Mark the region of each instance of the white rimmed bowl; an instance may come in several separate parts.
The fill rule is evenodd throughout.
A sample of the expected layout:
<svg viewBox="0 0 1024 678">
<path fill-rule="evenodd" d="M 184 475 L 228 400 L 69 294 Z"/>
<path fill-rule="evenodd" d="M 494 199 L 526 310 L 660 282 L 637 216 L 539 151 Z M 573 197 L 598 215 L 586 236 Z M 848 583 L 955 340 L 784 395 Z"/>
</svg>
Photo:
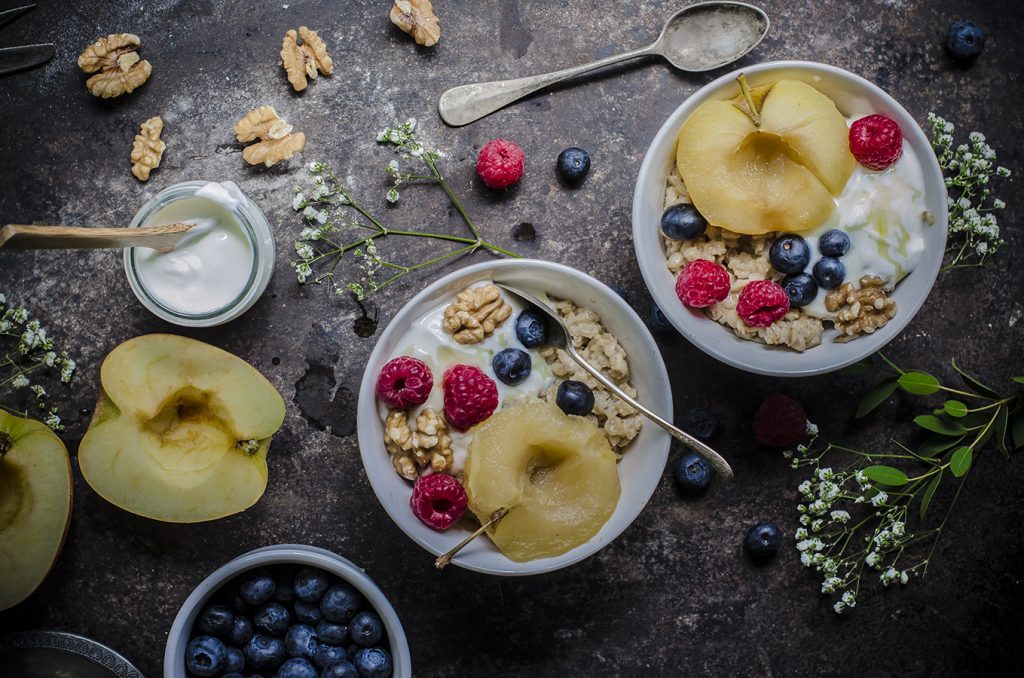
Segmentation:
<svg viewBox="0 0 1024 678">
<path fill-rule="evenodd" d="M 404 630 L 393 607 L 373 580 L 352 562 L 330 551 L 312 546 L 295 544 L 279 544 L 258 549 L 245 553 L 217 569 L 200 583 L 181 606 L 169 632 L 164 654 L 164 678 L 187 678 L 184 657 L 194 623 L 201 610 L 213 595 L 243 572 L 272 565 L 295 565 L 316 567 L 331 573 L 355 587 L 367 600 L 381 618 L 386 631 L 394 664 L 392 678 L 411 678 L 412 674 L 410 651 Z"/>
<path fill-rule="evenodd" d="M 653 298 L 676 329 L 705 353 L 727 364 L 754 373 L 790 377 L 823 374 L 845 367 L 881 349 L 904 329 L 924 303 L 937 277 L 945 250 L 947 230 L 946 190 L 943 175 L 929 141 L 912 116 L 887 92 L 859 76 L 834 66 L 811 62 L 783 61 L 754 65 L 720 77 L 692 94 L 672 113 L 655 136 L 642 163 L 634 193 L 632 217 L 635 253 L 643 276 Z M 738 338 L 731 330 L 682 305 L 674 292 L 674 278 L 666 265 L 659 224 L 663 206 L 666 179 L 674 162 L 677 133 L 687 118 L 705 101 L 733 97 L 736 89 L 736 77 L 742 71 L 752 87 L 782 78 L 805 81 L 832 98 L 843 116 L 883 113 L 896 121 L 921 164 L 925 186 L 925 206 L 934 215 L 935 223 L 925 229 L 925 251 L 918 266 L 898 284 L 892 295 L 899 307 L 896 316 L 878 331 L 846 343 L 835 343 L 836 329 L 827 329 L 820 345 L 801 353 Z"/>
<path fill-rule="evenodd" d="M 469 534 L 458 526 L 441 533 L 423 525 L 410 509 L 411 484 L 396 474 L 383 442 L 383 423 L 378 412 L 375 385 L 381 367 L 394 356 L 402 336 L 421 315 L 477 281 L 493 280 L 566 298 L 599 314 L 607 330 L 617 337 L 627 353 L 633 382 L 641 400 L 662 416 L 672 418 L 671 388 L 659 349 L 639 317 L 621 297 L 596 279 L 567 266 L 538 260 L 510 259 L 473 265 L 445 276 L 424 289 L 402 308 L 381 335 L 368 362 L 359 393 L 358 412 L 358 437 L 363 464 L 376 496 L 392 519 L 411 539 L 435 556 L 447 552 Z M 456 565 L 477 572 L 509 576 L 538 574 L 563 568 L 594 554 L 624 531 L 640 513 L 658 485 L 667 460 L 671 437 L 651 422 L 646 423 L 618 466 L 622 494 L 614 513 L 592 540 L 559 556 L 518 563 L 507 558 L 485 537 L 474 540 L 451 561 Z M 440 375 L 435 375 L 435 388 L 440 388 Z M 421 567 L 433 567 L 425 557 Z"/>
</svg>

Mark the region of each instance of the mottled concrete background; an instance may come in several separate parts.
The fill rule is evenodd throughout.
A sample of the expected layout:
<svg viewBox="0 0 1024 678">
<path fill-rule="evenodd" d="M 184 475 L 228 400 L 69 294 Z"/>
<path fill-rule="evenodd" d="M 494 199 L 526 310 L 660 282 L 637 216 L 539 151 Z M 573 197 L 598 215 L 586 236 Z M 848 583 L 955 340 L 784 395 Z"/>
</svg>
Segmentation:
<svg viewBox="0 0 1024 678">
<path fill-rule="evenodd" d="M 566 571 L 527 579 L 499 579 L 457 570 L 436 573 L 429 557 L 395 527 L 377 503 L 360 465 L 354 428 L 355 390 L 375 337 L 358 338 L 352 328 L 360 313 L 353 303 L 296 283 L 287 264 L 300 223 L 290 211 L 291 188 L 304 174 L 303 161 L 329 159 L 393 225 L 462 227 L 436 189 L 409 189 L 396 209 L 384 207 L 386 152 L 371 142 L 376 129 L 411 115 L 421 119 L 424 137 L 452 154 L 446 170 L 487 237 L 530 255 L 565 262 L 629 289 L 631 303 L 644 315 L 650 302 L 632 253 L 629 218 L 633 183 L 648 143 L 669 112 L 715 74 L 680 75 L 661 63 L 635 64 L 540 96 L 463 129 L 447 129 L 435 115 L 436 99 L 445 88 L 474 80 L 525 75 L 606 55 L 647 42 L 681 2 L 436 0 L 444 34 L 436 49 L 420 49 L 386 20 L 390 2 L 154 0 L 143 2 L 41 2 L 37 11 L 0 31 L 2 46 L 54 40 L 58 54 L 46 67 L 0 80 L 0 222 L 125 225 L 143 202 L 170 183 L 198 179 L 235 180 L 266 212 L 277 233 L 277 272 L 266 295 L 246 316 L 221 329 L 181 333 L 219 345 L 249 360 L 272 380 L 290 406 L 270 458 L 270 487 L 258 505 L 241 515 L 203 525 L 164 525 L 130 515 L 106 503 L 77 479 L 74 519 L 63 555 L 45 585 L 25 604 L 0 616 L 0 629 L 63 628 L 110 643 L 152 676 L 159 675 L 166 634 L 180 603 L 207 573 L 245 550 L 282 541 L 327 547 L 363 565 L 390 596 L 408 632 L 417 676 L 790 675 L 983 675 L 1017 656 L 1024 589 L 1022 582 L 1024 462 L 987 453 L 978 460 L 925 582 L 864 597 L 849 619 L 833 615 L 814 575 L 801 568 L 790 541 L 775 563 L 756 569 L 739 545 L 748 524 L 771 518 L 793 533 L 796 477 L 776 454 L 756 448 L 749 429 L 751 412 L 767 393 L 780 390 L 801 398 L 828 437 L 868 446 L 910 433 L 903 425 L 919 405 L 899 398 L 867 423 L 850 421 L 864 381 L 839 375 L 792 381 L 754 377 L 716 363 L 675 335 L 659 339 L 675 386 L 676 413 L 700 404 L 716 409 L 723 427 L 715 442 L 737 469 L 735 485 L 716 484 L 699 502 L 680 499 L 667 473 L 651 503 L 629 530 L 601 553 Z M 988 135 L 1004 163 L 1022 173 L 1024 6 L 1017 2 L 767 0 L 772 34 L 744 63 L 786 58 L 819 60 L 853 70 L 891 91 L 922 124 L 929 109 Z M 147 332 L 181 332 L 144 311 L 129 291 L 118 252 L 0 254 L 0 290 L 30 306 L 80 362 L 73 388 L 57 389 L 73 452 L 90 416 L 101 358 L 122 340 Z M 984 271 L 943 274 L 921 313 L 887 351 L 897 362 L 950 375 L 950 356 L 992 383 L 1021 372 L 1024 267 L 1020 176 L 1002 184 L 1007 245 Z M 73 61 L 97 35 L 122 31 L 140 34 L 154 76 L 137 93 L 112 101 L 93 99 Z M 268 170 L 246 167 L 233 142 L 232 125 L 247 109 L 270 103 L 309 138 L 302 160 Z M 320 31 L 335 58 L 335 74 L 294 95 L 277 63 L 282 34 L 304 23 Z M 526 151 L 528 171 L 519 187 L 501 195 L 484 190 L 474 176 L 476 147 L 498 135 L 516 140 Z M 140 121 L 160 113 L 167 122 L 165 163 L 144 186 L 129 174 L 128 153 Z M 949 21 L 959 16 L 975 19 L 990 32 L 985 52 L 969 70 L 953 66 L 940 47 Z M 560 188 L 552 169 L 557 152 L 572 144 L 591 151 L 594 173 L 578 192 Z M 439 269 L 387 289 L 377 300 L 381 325 Z M 512 229 L 523 222 L 536 226 L 535 242 L 514 243 Z"/>
</svg>

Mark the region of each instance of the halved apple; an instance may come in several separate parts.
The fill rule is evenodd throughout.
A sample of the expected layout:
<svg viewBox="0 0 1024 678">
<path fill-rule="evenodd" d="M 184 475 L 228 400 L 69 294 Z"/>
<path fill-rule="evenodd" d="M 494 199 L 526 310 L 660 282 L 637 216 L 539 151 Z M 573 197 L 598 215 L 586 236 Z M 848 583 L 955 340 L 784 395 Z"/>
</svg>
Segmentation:
<svg viewBox="0 0 1024 678">
<path fill-rule="evenodd" d="M 180 336 L 153 334 L 125 341 L 108 355 L 101 368 L 101 392 L 92 422 L 79 447 L 79 461 L 83 476 L 92 488 L 111 503 L 138 515 L 169 522 L 191 523 L 215 519 L 245 510 L 259 500 L 266 488 L 268 475 L 266 457 L 271 438 L 283 422 L 286 407 L 280 395 L 259 371 L 238 357 L 210 345 Z"/>
<path fill-rule="evenodd" d="M 565 414 L 553 403 L 531 402 L 502 409 L 474 429 L 464 479 L 470 509 L 483 522 L 501 508 L 511 509 L 497 525 L 487 530 L 491 539 L 506 556 L 517 562 L 559 555 L 590 540 L 611 516 L 619 500 L 620 490 L 616 459 L 603 432 L 590 420 Z"/>
<path fill-rule="evenodd" d="M 789 79 L 751 89 L 751 96 L 760 115 L 760 126 L 755 125 L 744 97 L 709 101 L 698 108 L 684 123 L 677 140 L 676 166 L 698 211 L 712 224 L 740 234 L 761 234 L 774 231 L 803 231 L 820 225 L 836 209 L 833 197 L 840 194 L 857 164 L 849 149 L 847 123 L 831 99 L 806 83 Z"/>
<path fill-rule="evenodd" d="M 0 610 L 5 610 L 21 602 L 38 588 L 50 571 L 61 551 L 71 518 L 73 485 L 71 468 L 67 450 L 59 438 L 41 422 L 16 417 L 0 409 L 0 574 Z"/>
</svg>

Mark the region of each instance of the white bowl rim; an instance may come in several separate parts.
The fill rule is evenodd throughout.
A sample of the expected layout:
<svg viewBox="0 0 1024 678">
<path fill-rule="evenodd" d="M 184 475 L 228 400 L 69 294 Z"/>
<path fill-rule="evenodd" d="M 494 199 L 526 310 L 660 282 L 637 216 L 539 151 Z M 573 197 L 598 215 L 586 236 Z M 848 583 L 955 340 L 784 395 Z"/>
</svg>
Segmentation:
<svg viewBox="0 0 1024 678">
<path fill-rule="evenodd" d="M 263 566 L 279 564 L 295 564 L 313 566 L 329 572 L 350 583 L 365 596 L 384 623 L 394 664 L 393 678 L 409 678 L 413 675 L 410 650 L 404 629 L 391 603 L 369 575 L 351 561 L 327 549 L 304 544 L 276 544 L 255 549 L 240 555 L 219 567 L 201 581 L 181 605 L 169 631 L 164 654 L 164 678 L 185 678 L 187 674 L 184 667 L 183 650 L 188 641 L 189 633 L 201 608 L 213 594 L 239 574 Z"/>
<path fill-rule="evenodd" d="M 836 66 L 818 62 L 797 60 L 780 60 L 765 62 L 737 69 L 719 77 L 698 89 L 684 100 L 669 116 L 659 129 L 644 156 L 634 189 L 632 212 L 634 249 L 642 275 L 650 293 L 672 325 L 691 343 L 708 355 L 728 365 L 751 373 L 781 377 L 802 377 L 830 373 L 848 366 L 880 350 L 899 335 L 914 318 L 930 294 L 941 268 L 948 230 L 948 215 L 945 208 L 946 192 L 942 172 L 929 140 L 913 116 L 888 92 L 861 76 Z M 773 369 L 770 360 L 746 361 L 734 358 L 720 348 L 720 342 L 707 342 L 696 337 L 682 318 L 690 311 L 681 307 L 673 291 L 663 289 L 663 281 L 642 264 L 641 243 L 646 241 L 646 231 L 652 225 L 643 223 L 640 213 L 644 190 L 648 183 L 642 180 L 655 171 L 654 151 L 670 137 L 674 138 L 685 119 L 683 113 L 695 108 L 715 89 L 743 74 L 751 75 L 782 69 L 828 74 L 856 84 L 880 98 L 908 124 L 901 124 L 904 138 L 915 147 L 926 183 L 936 179 L 941 191 L 942 211 L 934 214 L 935 223 L 930 227 L 940 229 L 941 239 L 938 256 L 932 260 L 923 259 L 911 274 L 927 284 L 927 290 L 910 304 L 901 304 L 899 314 L 879 332 L 844 344 L 831 343 L 808 349 L 812 351 L 828 346 L 835 350 L 846 350 L 847 354 L 825 365 L 794 369 Z M 773 351 L 788 350 L 751 341 L 746 341 L 757 356 L 771 356 Z M 722 327 L 724 341 L 736 338 L 728 328 Z"/>
<path fill-rule="evenodd" d="M 401 319 L 416 312 L 424 301 L 456 279 L 486 272 L 498 280 L 503 270 L 528 266 L 549 270 L 602 290 L 610 301 L 637 329 L 637 335 L 644 345 L 644 352 L 654 376 L 651 393 L 645 403 L 661 415 L 671 418 L 673 409 L 671 387 L 661 352 L 646 326 L 629 304 L 606 285 L 586 273 L 559 263 L 536 259 L 520 258 L 495 260 L 463 267 L 443 276 L 424 288 L 403 306 L 380 335 L 366 365 L 358 399 L 357 425 L 360 430 L 366 418 L 378 419 L 375 388 L 376 374 L 371 366 L 383 364 L 391 349 L 389 345 Z M 671 442 L 669 435 L 649 422 L 644 422 L 656 434 L 655 445 L 643 450 L 643 455 L 659 455 L 662 472 L 650 479 L 647 490 L 637 497 L 635 507 L 627 522 L 604 543 L 589 541 L 559 556 L 518 563 L 509 559 L 510 565 L 504 569 L 477 564 L 458 555 L 450 563 L 477 573 L 504 576 L 527 576 L 552 572 L 575 564 L 589 557 L 611 543 L 634 522 L 657 488 L 666 463 Z M 367 471 L 369 456 L 384 453 L 382 443 L 359 432 L 358 439 L 364 470 L 378 500 L 396 525 L 411 539 L 428 552 L 438 556 L 443 553 L 425 539 L 407 529 L 390 505 L 382 499 L 384 492 L 383 479 L 375 477 Z M 631 449 L 627 454 L 636 454 L 638 450 Z"/>
</svg>

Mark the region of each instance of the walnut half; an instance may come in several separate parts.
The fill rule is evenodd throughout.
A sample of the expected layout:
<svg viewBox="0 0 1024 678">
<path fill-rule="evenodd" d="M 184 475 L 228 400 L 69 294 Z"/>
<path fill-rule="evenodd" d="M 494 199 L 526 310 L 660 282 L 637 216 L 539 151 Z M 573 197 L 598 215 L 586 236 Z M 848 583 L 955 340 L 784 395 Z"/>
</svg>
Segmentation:
<svg viewBox="0 0 1024 678">
<path fill-rule="evenodd" d="M 287 74 L 288 79 L 295 91 L 301 91 L 306 89 L 309 79 L 316 79 L 319 72 L 329 76 L 333 71 L 333 62 L 327 51 L 326 45 L 316 32 L 302 25 L 297 34 L 295 30 L 289 30 L 285 35 L 280 53 L 283 66 Z M 302 43 L 298 44 L 297 39 L 301 37 Z"/>
<path fill-rule="evenodd" d="M 480 342 L 490 336 L 511 314 L 511 308 L 504 300 L 497 286 L 490 284 L 482 287 L 468 288 L 456 295 L 456 301 L 444 309 L 442 325 L 445 332 L 452 335 L 458 344 L 468 344 Z"/>
<path fill-rule="evenodd" d="M 434 13 L 430 0 L 395 0 L 394 5 L 390 13 L 390 20 L 404 32 L 411 35 L 417 44 L 429 47 L 437 43 L 441 35 L 441 31 L 438 17 Z"/>
<path fill-rule="evenodd" d="M 406 412 L 401 410 L 392 410 L 386 419 L 384 440 L 386 449 L 392 456 L 393 465 L 397 473 L 408 480 L 416 480 L 421 470 L 429 466 L 433 472 L 444 472 L 451 469 L 453 462 L 452 442 L 445 421 L 431 408 L 425 408 L 416 419 L 416 431 L 410 428 Z"/>
<path fill-rule="evenodd" d="M 77 63 L 86 74 L 93 74 L 86 82 L 87 89 L 95 96 L 103 98 L 113 98 L 133 91 L 147 81 L 152 71 L 151 64 L 145 60 L 141 60 L 137 51 L 141 45 L 140 37 L 132 34 L 122 33 L 102 37 L 85 49 L 78 58 Z"/>
<path fill-rule="evenodd" d="M 838 288 L 826 294 L 825 305 L 827 310 L 837 314 L 833 322 L 842 335 L 835 340 L 844 343 L 862 334 L 870 334 L 884 326 L 896 314 L 897 308 L 895 300 L 889 298 L 884 288 L 886 281 L 881 277 L 867 275 L 860 279 L 860 289 L 855 288 L 852 283 L 846 282 Z"/>
<path fill-rule="evenodd" d="M 305 135 L 301 132 L 292 133 L 293 127 L 277 114 L 273 106 L 263 106 L 251 111 L 235 124 L 235 133 L 239 142 L 259 141 L 243 149 L 243 157 L 247 163 L 254 165 L 263 164 L 268 167 L 290 158 L 296 153 L 303 150 L 305 143 Z"/>
<path fill-rule="evenodd" d="M 161 134 L 165 123 L 160 116 L 155 116 L 142 123 L 140 133 L 135 137 L 131 154 L 132 168 L 132 174 L 141 181 L 147 181 L 152 170 L 159 167 L 166 145 L 161 139 Z"/>
</svg>

